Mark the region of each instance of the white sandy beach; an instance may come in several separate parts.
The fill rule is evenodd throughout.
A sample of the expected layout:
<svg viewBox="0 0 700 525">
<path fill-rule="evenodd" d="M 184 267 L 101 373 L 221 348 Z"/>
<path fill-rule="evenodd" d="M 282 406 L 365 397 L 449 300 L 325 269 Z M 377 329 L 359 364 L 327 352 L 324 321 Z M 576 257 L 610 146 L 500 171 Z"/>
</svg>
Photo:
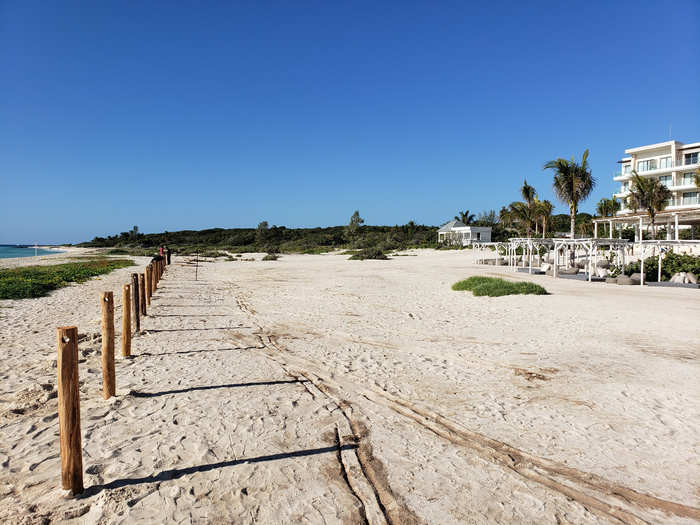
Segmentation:
<svg viewBox="0 0 700 525">
<path fill-rule="evenodd" d="M 501 268 L 472 266 L 468 252 L 420 250 L 388 261 L 350 261 L 342 255 L 286 255 L 275 261 L 202 262 L 195 282 L 194 267 L 178 256 L 167 270 L 133 345 L 132 359 L 116 358 L 117 397 L 105 402 L 101 395 L 99 291 L 112 290 L 118 300 L 131 272 L 142 271 L 147 258 L 134 258 L 140 265 L 53 292 L 48 298 L 0 302 L 0 342 L 4 355 L 0 369 L 0 523 L 440 523 L 700 523 L 700 365 L 700 293 L 696 290 L 593 284 L 511 273 Z M 55 328 L 75 324 L 86 338 L 80 345 L 81 411 L 86 494 L 76 499 L 62 498 L 57 418 Z M 450 289 L 451 284 L 473 274 L 536 281 L 552 293 L 546 296 L 477 297 Z M 56 263 L 72 254 L 42 257 Z M 37 263 L 12 259 L 2 265 Z M 121 308 L 117 306 L 115 327 L 120 328 Z"/>
</svg>

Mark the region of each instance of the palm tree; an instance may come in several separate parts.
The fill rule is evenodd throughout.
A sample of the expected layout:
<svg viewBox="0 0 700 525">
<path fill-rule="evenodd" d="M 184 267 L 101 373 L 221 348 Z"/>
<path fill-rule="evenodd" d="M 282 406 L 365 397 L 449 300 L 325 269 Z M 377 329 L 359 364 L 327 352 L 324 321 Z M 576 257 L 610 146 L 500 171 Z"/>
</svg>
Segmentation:
<svg viewBox="0 0 700 525">
<path fill-rule="evenodd" d="M 554 173 L 554 179 L 553 186 L 554 192 L 558 199 L 569 205 L 570 213 L 570 229 L 571 237 L 574 238 L 576 217 L 578 210 L 578 204 L 589 196 L 596 183 L 596 179 L 592 176 L 588 161 L 589 151 L 587 148 L 584 153 L 580 164 L 576 163 L 573 157 L 569 160 L 561 158 L 549 161 L 545 164 L 543 169 L 552 169 Z"/>
<path fill-rule="evenodd" d="M 700 187 L 700 167 L 699 167 L 694 175 L 695 186 L 696 185 L 699 189 Z"/>
<path fill-rule="evenodd" d="M 508 207 L 502 206 L 499 212 L 499 219 L 500 223 L 505 227 L 503 228 L 508 228 L 512 227 L 513 221 L 513 217 Z"/>
<path fill-rule="evenodd" d="M 534 201 L 535 201 L 537 197 L 537 193 L 534 187 L 529 185 L 525 179 L 520 191 L 522 196 L 524 200 L 528 205 L 532 205 Z"/>
<path fill-rule="evenodd" d="M 455 220 L 459 220 L 460 221 L 466 225 L 472 224 L 475 219 L 475 215 L 474 214 L 470 214 L 469 210 L 464 210 L 466 211 L 460 211 L 454 218 Z"/>
<path fill-rule="evenodd" d="M 547 228 L 548 225 L 551 221 L 551 217 L 553 210 L 553 204 L 547 200 L 542 201 L 536 201 L 536 217 L 542 221 L 542 238 L 546 238 Z"/>
<path fill-rule="evenodd" d="M 508 208 L 510 218 L 512 223 L 517 223 L 522 228 L 523 226 L 527 237 L 531 237 L 532 227 L 536 220 L 534 207 L 529 205 L 525 202 L 516 201 L 510 204 Z"/>
<path fill-rule="evenodd" d="M 667 206 L 669 200 L 672 196 L 672 192 L 656 178 L 642 178 L 634 169 L 632 172 L 632 182 L 630 190 L 630 195 L 626 198 L 629 205 L 635 212 L 640 208 L 645 209 L 649 215 L 650 223 L 647 229 L 652 228 L 652 237 L 656 239 L 656 227 L 655 220 L 656 214 Z"/>
<path fill-rule="evenodd" d="M 603 197 L 598 203 L 596 207 L 596 213 L 601 217 L 615 217 L 617 212 L 621 209 L 621 203 L 615 198 L 613 197 L 609 199 Z M 609 237 L 612 237 L 612 232 L 610 230 Z"/>
</svg>

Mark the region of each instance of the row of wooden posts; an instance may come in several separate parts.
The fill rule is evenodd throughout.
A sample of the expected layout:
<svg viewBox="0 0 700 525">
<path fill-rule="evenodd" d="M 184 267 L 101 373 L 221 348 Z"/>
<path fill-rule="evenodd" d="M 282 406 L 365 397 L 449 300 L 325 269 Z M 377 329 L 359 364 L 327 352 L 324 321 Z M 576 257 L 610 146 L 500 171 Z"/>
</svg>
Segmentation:
<svg viewBox="0 0 700 525">
<path fill-rule="evenodd" d="M 75 326 L 57 327 L 57 337 L 58 405 L 62 486 L 64 490 L 69 490 L 74 494 L 83 493 L 83 483 L 82 452 L 80 419 L 78 356 L 78 328 Z M 131 283 L 122 285 L 122 315 L 121 356 L 127 357 L 131 355 L 132 326 L 136 333 L 140 332 L 141 317 L 147 315 L 147 308 L 151 303 L 151 299 L 165 270 L 166 260 L 162 257 L 156 257 L 146 267 L 144 273 L 131 275 Z M 100 293 L 100 300 L 102 316 L 101 330 L 102 386 L 103 396 L 106 400 L 115 395 L 116 389 L 116 380 L 114 354 L 115 343 L 114 320 L 114 299 L 112 290 Z"/>
</svg>

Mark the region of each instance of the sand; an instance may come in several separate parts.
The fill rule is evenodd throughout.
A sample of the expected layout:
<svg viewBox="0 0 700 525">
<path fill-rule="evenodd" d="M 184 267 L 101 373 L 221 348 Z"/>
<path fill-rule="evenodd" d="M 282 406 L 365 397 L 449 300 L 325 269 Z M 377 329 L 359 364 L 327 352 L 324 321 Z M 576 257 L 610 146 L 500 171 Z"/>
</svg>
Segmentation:
<svg viewBox="0 0 700 525">
<path fill-rule="evenodd" d="M 616 286 L 510 273 L 506 269 L 474 266 L 468 253 L 420 250 L 388 261 L 349 261 L 344 255 L 286 255 L 278 260 L 200 263 L 197 282 L 186 258 L 174 258 L 133 343 L 133 359 L 117 358 L 117 397 L 105 402 L 101 396 L 99 291 L 120 289 L 134 269 L 126 268 L 34 300 L 0 301 L 0 343 L 5 357 L 0 365 L 0 520 L 4 523 L 517 523 L 696 523 L 700 521 L 698 442 L 700 431 L 700 297 L 698 290 Z M 60 486 L 55 361 L 55 326 L 75 324 L 86 337 L 81 343 L 81 412 L 86 493 L 81 498 L 65 498 Z M 451 283 L 471 275 L 490 275 L 542 283 L 552 295 L 487 298 L 450 290 Z"/>
</svg>

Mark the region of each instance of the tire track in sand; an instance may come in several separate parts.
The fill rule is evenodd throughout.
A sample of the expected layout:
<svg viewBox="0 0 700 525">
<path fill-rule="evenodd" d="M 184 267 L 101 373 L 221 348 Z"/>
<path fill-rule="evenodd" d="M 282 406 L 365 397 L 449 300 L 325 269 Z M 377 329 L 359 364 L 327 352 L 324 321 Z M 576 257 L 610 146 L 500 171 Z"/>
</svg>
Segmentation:
<svg viewBox="0 0 700 525">
<path fill-rule="evenodd" d="M 254 320 L 255 314 L 245 301 L 237 298 L 238 306 L 249 314 L 260 331 L 258 337 L 266 355 L 287 369 L 290 365 L 299 371 L 289 373 L 306 378 L 340 406 L 349 406 L 348 394 L 355 395 L 388 408 L 453 443 L 471 449 L 482 458 L 515 472 L 528 479 L 560 493 L 599 515 L 616 522 L 635 525 L 656 521 L 657 516 L 639 517 L 649 510 L 700 521 L 700 509 L 655 497 L 613 482 L 598 475 L 579 470 L 560 463 L 536 456 L 508 444 L 468 429 L 459 423 L 450 420 L 438 412 L 372 387 L 358 388 L 362 381 L 352 380 L 351 374 L 343 374 L 348 379 L 342 382 L 316 363 L 292 354 L 281 345 L 273 333 L 268 332 Z"/>
</svg>

